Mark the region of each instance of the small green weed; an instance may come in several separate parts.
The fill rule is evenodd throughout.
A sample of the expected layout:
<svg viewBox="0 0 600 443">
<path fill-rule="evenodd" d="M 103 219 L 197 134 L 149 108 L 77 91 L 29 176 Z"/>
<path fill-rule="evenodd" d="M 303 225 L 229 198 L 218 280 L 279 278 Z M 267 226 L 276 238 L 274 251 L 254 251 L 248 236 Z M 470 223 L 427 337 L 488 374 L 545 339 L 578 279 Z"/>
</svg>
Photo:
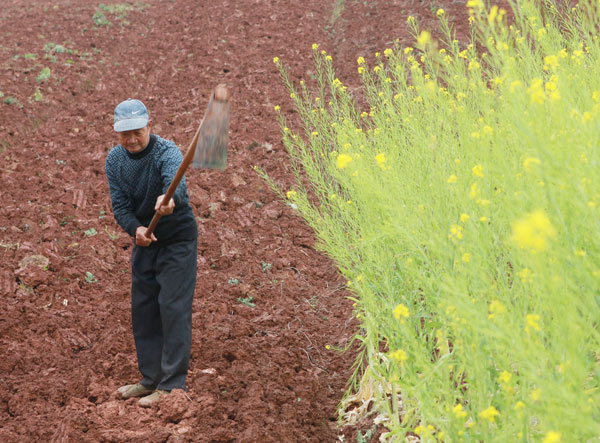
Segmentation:
<svg viewBox="0 0 600 443">
<path fill-rule="evenodd" d="M 37 89 L 36 87 L 35 93 L 34 91 L 33 97 L 36 102 L 42 101 L 43 99 L 43 95 L 38 87 Z"/>
<path fill-rule="evenodd" d="M 15 104 L 18 106 L 19 105 L 19 101 L 16 97 L 10 96 L 8 96 L 4 98 L 3 102 L 6 104 L 10 105 Z"/>
<path fill-rule="evenodd" d="M 228 284 L 232 285 L 236 285 L 240 283 L 240 281 L 236 278 L 232 278 L 228 279 Z"/>
<path fill-rule="evenodd" d="M 41 83 L 47 80 L 51 77 L 51 70 L 49 67 L 45 67 L 39 72 L 41 73 L 37 76 L 36 81 L 39 83 Z"/>
<path fill-rule="evenodd" d="M 106 233 L 111 239 L 112 240 L 114 240 L 118 238 L 118 235 L 116 234 L 114 234 L 109 231 L 107 226 L 105 226 L 105 229 L 104 229 Z"/>
<path fill-rule="evenodd" d="M 85 282 L 90 284 L 95 283 L 98 281 L 94 274 L 88 271 L 86 271 L 85 276 Z"/>
<path fill-rule="evenodd" d="M 92 227 L 92 228 L 89 229 L 84 231 L 85 236 L 89 237 L 97 235 L 98 233 L 96 229 Z"/>
<path fill-rule="evenodd" d="M 256 306 L 254 302 L 253 304 L 253 297 L 251 296 L 243 298 L 241 297 L 237 297 L 237 301 L 250 307 L 254 307 Z"/>
</svg>

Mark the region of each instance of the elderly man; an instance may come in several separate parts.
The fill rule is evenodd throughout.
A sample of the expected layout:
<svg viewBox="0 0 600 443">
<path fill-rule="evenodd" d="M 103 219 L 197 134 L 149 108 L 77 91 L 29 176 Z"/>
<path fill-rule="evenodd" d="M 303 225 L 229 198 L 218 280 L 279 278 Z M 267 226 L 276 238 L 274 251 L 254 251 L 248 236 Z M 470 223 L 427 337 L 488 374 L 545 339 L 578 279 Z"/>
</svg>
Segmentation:
<svg viewBox="0 0 600 443">
<path fill-rule="evenodd" d="M 168 394 L 172 389 L 185 389 L 191 344 L 192 304 L 196 279 L 197 255 L 197 224 L 188 198 L 185 177 L 181 182 L 169 203 L 162 206 L 163 198 L 183 158 L 181 152 L 174 143 L 151 133 L 152 123 L 145 105 L 140 100 L 128 99 L 119 104 L 114 110 L 114 129 L 120 143 L 109 152 L 105 164 L 114 216 L 119 225 L 133 238 L 134 244 L 131 261 L 132 277 L 131 293 L 132 325 L 141 379 L 138 383 L 126 385 L 118 389 L 122 398 L 142 397 L 139 401 L 140 406 L 149 407 L 156 403 L 162 395 Z M 151 236 L 146 236 L 147 227 L 156 210 L 162 217 Z"/>
</svg>

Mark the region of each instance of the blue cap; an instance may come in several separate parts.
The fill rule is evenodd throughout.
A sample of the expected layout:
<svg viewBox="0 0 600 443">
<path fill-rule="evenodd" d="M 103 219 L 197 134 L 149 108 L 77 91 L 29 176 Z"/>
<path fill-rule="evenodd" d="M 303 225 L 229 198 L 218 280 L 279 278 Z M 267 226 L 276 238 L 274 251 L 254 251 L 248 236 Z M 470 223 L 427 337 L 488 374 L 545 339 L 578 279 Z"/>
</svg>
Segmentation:
<svg viewBox="0 0 600 443">
<path fill-rule="evenodd" d="M 117 132 L 121 132 L 140 129 L 146 127 L 149 121 L 148 111 L 145 105 L 140 101 L 136 99 L 127 99 L 115 107 L 114 114 L 114 130 Z"/>
</svg>

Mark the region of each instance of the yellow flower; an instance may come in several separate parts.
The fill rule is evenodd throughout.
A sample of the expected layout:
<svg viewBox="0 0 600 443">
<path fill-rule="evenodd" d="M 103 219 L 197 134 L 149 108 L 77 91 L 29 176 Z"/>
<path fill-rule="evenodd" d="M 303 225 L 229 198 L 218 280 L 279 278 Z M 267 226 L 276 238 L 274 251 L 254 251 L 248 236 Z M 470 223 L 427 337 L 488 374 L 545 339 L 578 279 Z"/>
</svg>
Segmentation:
<svg viewBox="0 0 600 443">
<path fill-rule="evenodd" d="M 542 84 L 543 84 L 542 80 L 538 78 L 533 78 L 531 85 L 527 90 L 530 97 L 532 103 L 543 103 L 545 99 L 544 88 L 543 90 Z"/>
<path fill-rule="evenodd" d="M 556 232 L 543 210 L 540 209 L 528 214 L 513 224 L 512 231 L 512 241 L 522 248 L 535 252 L 544 251 L 547 247 L 548 239 L 555 237 Z"/>
<path fill-rule="evenodd" d="M 554 431 L 549 431 L 545 436 L 543 442 L 544 443 L 558 443 L 562 441 L 562 435 L 560 432 Z"/>
<path fill-rule="evenodd" d="M 380 153 L 375 156 L 376 162 L 379 167 L 384 170 L 386 169 L 385 164 L 386 160 L 385 155 L 384 153 Z"/>
<path fill-rule="evenodd" d="M 275 107 L 274 105 L 274 109 L 276 112 L 280 111 L 280 107 L 281 106 L 277 105 Z"/>
<path fill-rule="evenodd" d="M 472 171 L 474 175 L 480 177 L 484 177 L 483 170 L 483 168 L 481 164 L 478 164 L 472 168 Z"/>
<path fill-rule="evenodd" d="M 319 46 L 317 43 L 313 43 L 312 45 L 312 49 L 315 50 L 316 50 L 320 47 Z"/>
<path fill-rule="evenodd" d="M 502 371 L 499 375 L 498 377 L 498 381 L 502 383 L 509 383 L 512 377 L 512 373 L 510 373 L 506 371 Z"/>
<path fill-rule="evenodd" d="M 470 218 L 470 216 L 468 214 L 464 213 L 460 215 L 460 221 L 464 223 L 468 221 Z"/>
<path fill-rule="evenodd" d="M 447 180 L 447 183 L 452 184 L 457 182 L 458 178 L 456 175 L 450 175 Z"/>
<path fill-rule="evenodd" d="M 393 53 L 392 49 L 388 48 L 384 50 L 384 54 L 387 58 L 391 57 L 392 53 Z"/>
<path fill-rule="evenodd" d="M 533 314 L 527 314 L 526 316 L 527 328 L 531 327 L 532 328 L 538 331 L 541 329 L 539 324 L 540 316 L 541 315 Z"/>
<path fill-rule="evenodd" d="M 365 72 L 365 68 L 361 66 L 357 68 L 357 70 L 359 74 L 363 74 Z"/>
<path fill-rule="evenodd" d="M 430 33 L 427 31 L 422 31 L 417 39 L 417 43 L 421 46 L 425 46 L 430 41 L 431 37 Z"/>
<path fill-rule="evenodd" d="M 357 61 L 357 65 L 358 64 L 360 65 L 365 63 L 365 59 L 361 56 L 362 57 L 358 57 Z"/>
<path fill-rule="evenodd" d="M 470 262 L 471 258 L 471 257 L 470 253 L 464 253 L 462 256 L 462 261 L 466 263 Z"/>
<path fill-rule="evenodd" d="M 488 218 L 484 216 L 482 216 L 481 218 L 480 216 L 480 220 L 483 224 L 484 223 L 488 221 Z"/>
<path fill-rule="evenodd" d="M 582 116 L 581 120 L 584 124 L 591 120 L 593 118 L 591 113 L 587 111 L 583 113 Z"/>
<path fill-rule="evenodd" d="M 463 237 L 463 230 L 462 226 L 455 224 L 453 224 L 450 230 L 452 235 L 458 239 L 462 239 Z"/>
<path fill-rule="evenodd" d="M 557 56 L 556 55 L 552 55 L 550 56 L 546 56 L 544 59 L 544 70 L 548 70 L 550 69 L 555 70 L 559 65 L 559 60 Z"/>
<path fill-rule="evenodd" d="M 480 64 L 475 60 L 471 60 L 468 65 L 468 71 L 475 70 L 480 68 Z"/>
<path fill-rule="evenodd" d="M 495 418 L 499 416 L 500 414 L 498 410 L 493 406 L 491 406 L 479 413 L 479 416 L 483 419 L 491 422 L 495 422 Z"/>
<path fill-rule="evenodd" d="M 467 416 L 468 415 L 466 411 L 464 411 L 463 406 L 463 405 L 459 403 L 453 407 L 453 412 L 457 418 L 463 418 Z"/>
<path fill-rule="evenodd" d="M 279 62 L 279 57 L 274 57 L 273 59 L 273 63 L 278 64 Z"/>
<path fill-rule="evenodd" d="M 408 356 L 406 352 L 402 350 L 396 350 L 390 354 L 390 359 L 391 357 L 394 361 L 395 360 L 401 364 L 408 359 Z"/>
<path fill-rule="evenodd" d="M 518 411 L 522 410 L 526 406 L 524 402 L 520 401 L 517 401 L 514 406 L 514 408 L 517 412 Z"/>
<path fill-rule="evenodd" d="M 297 194 L 296 191 L 292 190 L 288 191 L 287 191 L 286 195 L 288 199 L 292 199 L 296 197 Z"/>
<path fill-rule="evenodd" d="M 498 6 L 494 5 L 490 10 L 488 17 L 488 23 L 490 26 L 494 24 L 494 20 L 495 20 L 498 13 Z"/>
<path fill-rule="evenodd" d="M 523 283 L 527 283 L 531 281 L 533 277 L 533 273 L 530 269 L 526 268 L 524 268 L 516 273 L 521 279 Z"/>
<path fill-rule="evenodd" d="M 531 172 L 531 169 L 532 171 L 534 165 L 538 165 L 542 162 L 537 158 L 531 157 L 527 157 L 523 162 L 523 167 L 527 172 Z"/>
<path fill-rule="evenodd" d="M 470 199 L 474 199 L 478 196 L 480 191 L 478 187 L 477 183 L 473 183 L 470 188 L 470 190 L 469 195 Z"/>
<path fill-rule="evenodd" d="M 514 93 L 517 89 L 519 89 L 522 84 L 519 80 L 514 80 L 516 81 L 511 82 L 509 89 L 510 93 Z"/>
<path fill-rule="evenodd" d="M 418 425 L 414 430 L 415 434 L 420 435 L 427 430 L 426 429 L 424 426 L 420 425 Z"/>
<path fill-rule="evenodd" d="M 436 15 L 439 17 L 444 15 L 445 13 L 444 9 L 441 8 L 436 11 Z"/>
<path fill-rule="evenodd" d="M 394 309 L 393 311 L 393 315 L 396 320 L 400 320 L 403 323 L 404 319 L 409 317 L 409 308 L 402 304 L 398 304 Z"/>
<path fill-rule="evenodd" d="M 336 160 L 336 165 L 339 169 L 343 169 L 347 167 L 350 162 L 352 162 L 352 157 L 346 154 L 339 154 Z"/>
<path fill-rule="evenodd" d="M 493 319 L 505 313 L 506 313 L 506 307 L 499 301 L 495 300 L 490 303 L 489 308 L 489 312 L 490 312 L 488 316 L 489 319 Z"/>
<path fill-rule="evenodd" d="M 482 0 L 468 0 L 467 3 L 467 7 L 470 8 L 479 8 L 483 7 L 483 3 Z"/>
<path fill-rule="evenodd" d="M 538 388 L 538 389 L 533 390 L 531 393 L 531 399 L 534 401 L 539 401 L 541 397 L 542 390 Z"/>
</svg>

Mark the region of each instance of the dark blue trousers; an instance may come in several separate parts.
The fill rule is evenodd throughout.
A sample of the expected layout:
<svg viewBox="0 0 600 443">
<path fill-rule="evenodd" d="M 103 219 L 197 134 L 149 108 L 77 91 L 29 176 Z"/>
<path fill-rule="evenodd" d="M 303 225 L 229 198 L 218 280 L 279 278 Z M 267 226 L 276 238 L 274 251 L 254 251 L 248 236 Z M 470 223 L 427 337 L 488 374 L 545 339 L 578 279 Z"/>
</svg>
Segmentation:
<svg viewBox="0 0 600 443">
<path fill-rule="evenodd" d="M 197 259 L 197 239 L 192 241 L 180 242 L 156 248 L 134 246 L 132 257 L 132 324 L 139 369 L 143 377 L 140 384 L 153 389 L 169 390 L 176 389 L 186 389 L 186 379 L 189 363 L 191 346 L 192 304 L 196 281 Z"/>
</svg>

